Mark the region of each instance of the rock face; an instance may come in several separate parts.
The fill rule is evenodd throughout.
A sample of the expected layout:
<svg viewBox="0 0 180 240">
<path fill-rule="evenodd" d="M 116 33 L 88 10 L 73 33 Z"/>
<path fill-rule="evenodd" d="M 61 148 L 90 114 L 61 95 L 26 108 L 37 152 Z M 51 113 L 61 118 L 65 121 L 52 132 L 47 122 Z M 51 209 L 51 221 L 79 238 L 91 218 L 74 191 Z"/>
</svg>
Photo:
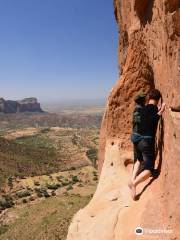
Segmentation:
<svg viewBox="0 0 180 240">
<path fill-rule="evenodd" d="M 0 98 L 0 112 L 5 113 L 9 113 L 26 112 L 43 112 L 40 106 L 40 102 L 39 104 L 36 98 L 26 98 L 22 100 L 19 101 L 5 100 L 2 98 Z"/>
<path fill-rule="evenodd" d="M 87 207 L 81 210 L 75 215 L 69 229 L 67 240 L 121 240 L 140 239 L 135 233 L 135 228 L 139 226 L 145 229 L 144 234 L 141 239 L 161 239 L 176 240 L 180 239 L 180 202 L 179 198 L 180 194 L 180 177 L 179 173 L 180 165 L 180 84 L 179 80 L 180 72 L 180 0 L 114 0 L 114 11 L 119 29 L 119 51 L 120 77 L 110 93 L 108 100 L 105 114 L 103 119 L 100 136 L 99 165 L 100 178 L 96 193 Z M 131 131 L 131 116 L 134 103 L 133 99 L 136 93 L 141 89 L 147 91 L 153 87 L 159 88 L 162 93 L 163 99 L 167 104 L 167 109 L 162 118 L 159 124 L 157 136 L 157 142 L 159 151 L 156 161 L 156 166 L 160 172 L 159 177 L 153 181 L 147 181 L 139 186 L 140 199 L 134 203 L 130 198 L 127 183 L 132 167 L 132 146 L 129 139 Z M 164 230 L 164 233 L 158 233 L 157 230 Z M 150 233 L 147 229 L 155 231 Z"/>
</svg>

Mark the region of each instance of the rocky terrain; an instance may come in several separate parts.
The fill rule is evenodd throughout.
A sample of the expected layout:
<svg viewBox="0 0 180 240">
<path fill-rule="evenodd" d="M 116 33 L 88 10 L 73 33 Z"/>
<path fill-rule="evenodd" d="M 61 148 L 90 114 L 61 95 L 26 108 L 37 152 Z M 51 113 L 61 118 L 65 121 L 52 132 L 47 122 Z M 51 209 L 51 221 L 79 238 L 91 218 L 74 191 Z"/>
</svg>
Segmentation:
<svg viewBox="0 0 180 240">
<path fill-rule="evenodd" d="M 180 193 L 179 187 L 180 181 L 179 173 L 180 163 L 180 103 L 179 99 L 180 85 L 179 79 L 180 73 L 180 55 L 179 51 L 180 43 L 180 4 L 179 0 L 167 0 L 163 1 L 159 0 L 114 0 L 114 11 L 119 30 L 119 46 L 118 50 L 120 73 L 120 77 L 110 93 L 103 119 L 100 136 L 99 166 L 100 179 L 96 192 L 93 198 L 87 206 L 75 215 L 69 228 L 67 240 L 117 240 L 141 239 L 176 240 L 180 239 L 180 203 L 179 199 Z M 145 92 L 154 87 L 158 88 L 162 92 L 163 98 L 167 105 L 167 108 L 159 124 L 157 136 L 158 153 L 156 161 L 156 167 L 160 173 L 158 178 L 147 181 L 139 186 L 139 201 L 132 201 L 127 184 L 132 167 L 132 146 L 129 139 L 131 131 L 131 116 L 134 105 L 133 99 L 137 92 L 142 88 Z M 140 236 L 135 234 L 135 229 L 141 226 L 144 230 L 144 235 Z"/>
<path fill-rule="evenodd" d="M 6 113 L 28 112 L 43 112 L 40 106 L 40 102 L 39 104 L 36 98 L 26 98 L 22 100 L 16 101 L 10 100 L 6 100 L 2 98 L 0 98 L 0 112 L 8 114 Z"/>
</svg>

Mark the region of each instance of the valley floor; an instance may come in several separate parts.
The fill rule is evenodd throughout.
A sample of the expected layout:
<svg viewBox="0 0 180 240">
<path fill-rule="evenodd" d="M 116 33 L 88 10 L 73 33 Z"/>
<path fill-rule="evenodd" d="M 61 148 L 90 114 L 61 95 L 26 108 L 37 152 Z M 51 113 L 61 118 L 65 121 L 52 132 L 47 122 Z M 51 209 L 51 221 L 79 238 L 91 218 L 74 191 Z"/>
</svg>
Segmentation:
<svg viewBox="0 0 180 240">
<path fill-rule="evenodd" d="M 33 239 L 40 240 L 65 240 L 67 235 L 68 227 L 74 214 L 88 203 L 94 194 L 97 184 L 97 171 L 95 167 L 97 156 L 99 130 L 95 129 L 81 128 L 82 129 L 68 128 L 53 127 L 49 128 L 35 128 L 13 129 L 8 130 L 1 133 L 0 144 L 0 240 L 29 240 Z"/>
</svg>

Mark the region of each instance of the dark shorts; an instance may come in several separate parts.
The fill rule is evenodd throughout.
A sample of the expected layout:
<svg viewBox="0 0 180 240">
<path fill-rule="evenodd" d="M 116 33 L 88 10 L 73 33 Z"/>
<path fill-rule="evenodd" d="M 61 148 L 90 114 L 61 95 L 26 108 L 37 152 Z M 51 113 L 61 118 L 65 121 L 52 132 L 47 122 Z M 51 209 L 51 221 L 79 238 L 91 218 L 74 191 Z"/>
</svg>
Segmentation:
<svg viewBox="0 0 180 240">
<path fill-rule="evenodd" d="M 149 170 L 153 173 L 155 161 L 155 141 L 154 141 L 151 139 L 145 139 L 138 142 L 139 143 L 134 144 L 134 161 L 135 161 L 139 160 L 142 164 L 143 165 L 143 169 L 141 170 Z"/>
</svg>

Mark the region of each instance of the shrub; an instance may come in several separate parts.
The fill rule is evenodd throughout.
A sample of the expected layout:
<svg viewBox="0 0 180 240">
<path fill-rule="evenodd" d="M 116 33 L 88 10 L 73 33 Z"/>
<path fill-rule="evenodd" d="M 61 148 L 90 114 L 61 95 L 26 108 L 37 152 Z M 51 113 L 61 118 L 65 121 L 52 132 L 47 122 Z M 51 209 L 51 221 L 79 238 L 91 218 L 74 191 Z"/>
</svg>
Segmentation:
<svg viewBox="0 0 180 240">
<path fill-rule="evenodd" d="M 64 181 L 60 184 L 62 184 L 62 186 L 66 186 L 70 184 L 68 183 L 70 182 Z"/>
<path fill-rule="evenodd" d="M 13 188 L 13 177 L 10 176 L 8 179 L 8 186 L 11 188 Z"/>
<path fill-rule="evenodd" d="M 78 145 L 79 135 L 78 137 L 75 133 L 72 138 L 72 142 L 74 145 Z"/>
<path fill-rule="evenodd" d="M 0 201 L 0 210 L 3 210 L 7 208 L 6 205 L 6 200 L 3 198 L 1 198 Z"/>
<path fill-rule="evenodd" d="M 55 184 L 47 184 L 46 186 L 48 189 L 55 190 L 59 188 L 60 186 L 61 188 L 61 184 L 57 184 L 59 183 Z"/>
<path fill-rule="evenodd" d="M 27 199 L 22 199 L 22 203 L 24 203 L 24 204 L 28 202 Z"/>
<path fill-rule="evenodd" d="M 65 189 L 68 191 L 73 189 L 72 185 L 70 185 Z"/>
<path fill-rule="evenodd" d="M 15 205 L 14 204 L 12 197 L 8 195 L 4 195 L 6 196 L 3 196 L 3 198 L 0 198 L 0 210 L 5 210 L 3 209 L 9 208 Z"/>
<path fill-rule="evenodd" d="M 49 193 L 48 193 L 46 188 L 42 187 L 40 188 L 35 188 L 35 191 L 38 197 L 50 197 Z"/>
<path fill-rule="evenodd" d="M 96 176 L 94 176 L 93 180 L 96 181 L 98 180 L 98 177 Z"/>
<path fill-rule="evenodd" d="M 36 186 L 40 186 L 40 183 L 38 181 L 34 181 L 34 185 Z"/>
<path fill-rule="evenodd" d="M 1 235 L 8 231 L 8 225 L 4 225 L 0 226 L 0 235 Z"/>
<path fill-rule="evenodd" d="M 44 197 L 46 198 L 50 197 L 50 195 L 47 191 L 45 192 L 44 193 Z"/>
<path fill-rule="evenodd" d="M 76 170 L 76 167 L 73 166 L 69 169 L 72 170 Z"/>
<path fill-rule="evenodd" d="M 41 129 L 41 133 L 48 133 L 50 130 L 50 128 L 46 127 L 48 128 L 45 128 Z"/>
<path fill-rule="evenodd" d="M 31 195 L 30 191 L 28 190 L 24 190 L 22 191 L 16 193 L 16 194 L 18 198 L 21 198 L 26 197 Z"/>
<path fill-rule="evenodd" d="M 95 148 L 91 148 L 87 150 L 86 153 L 87 156 L 91 161 L 94 167 L 96 167 L 97 157 L 98 150 Z"/>
<path fill-rule="evenodd" d="M 72 181 L 73 183 L 77 183 L 79 180 L 77 176 L 72 176 Z"/>
<path fill-rule="evenodd" d="M 57 176 L 56 179 L 61 182 L 64 177 L 62 176 Z"/>
</svg>

